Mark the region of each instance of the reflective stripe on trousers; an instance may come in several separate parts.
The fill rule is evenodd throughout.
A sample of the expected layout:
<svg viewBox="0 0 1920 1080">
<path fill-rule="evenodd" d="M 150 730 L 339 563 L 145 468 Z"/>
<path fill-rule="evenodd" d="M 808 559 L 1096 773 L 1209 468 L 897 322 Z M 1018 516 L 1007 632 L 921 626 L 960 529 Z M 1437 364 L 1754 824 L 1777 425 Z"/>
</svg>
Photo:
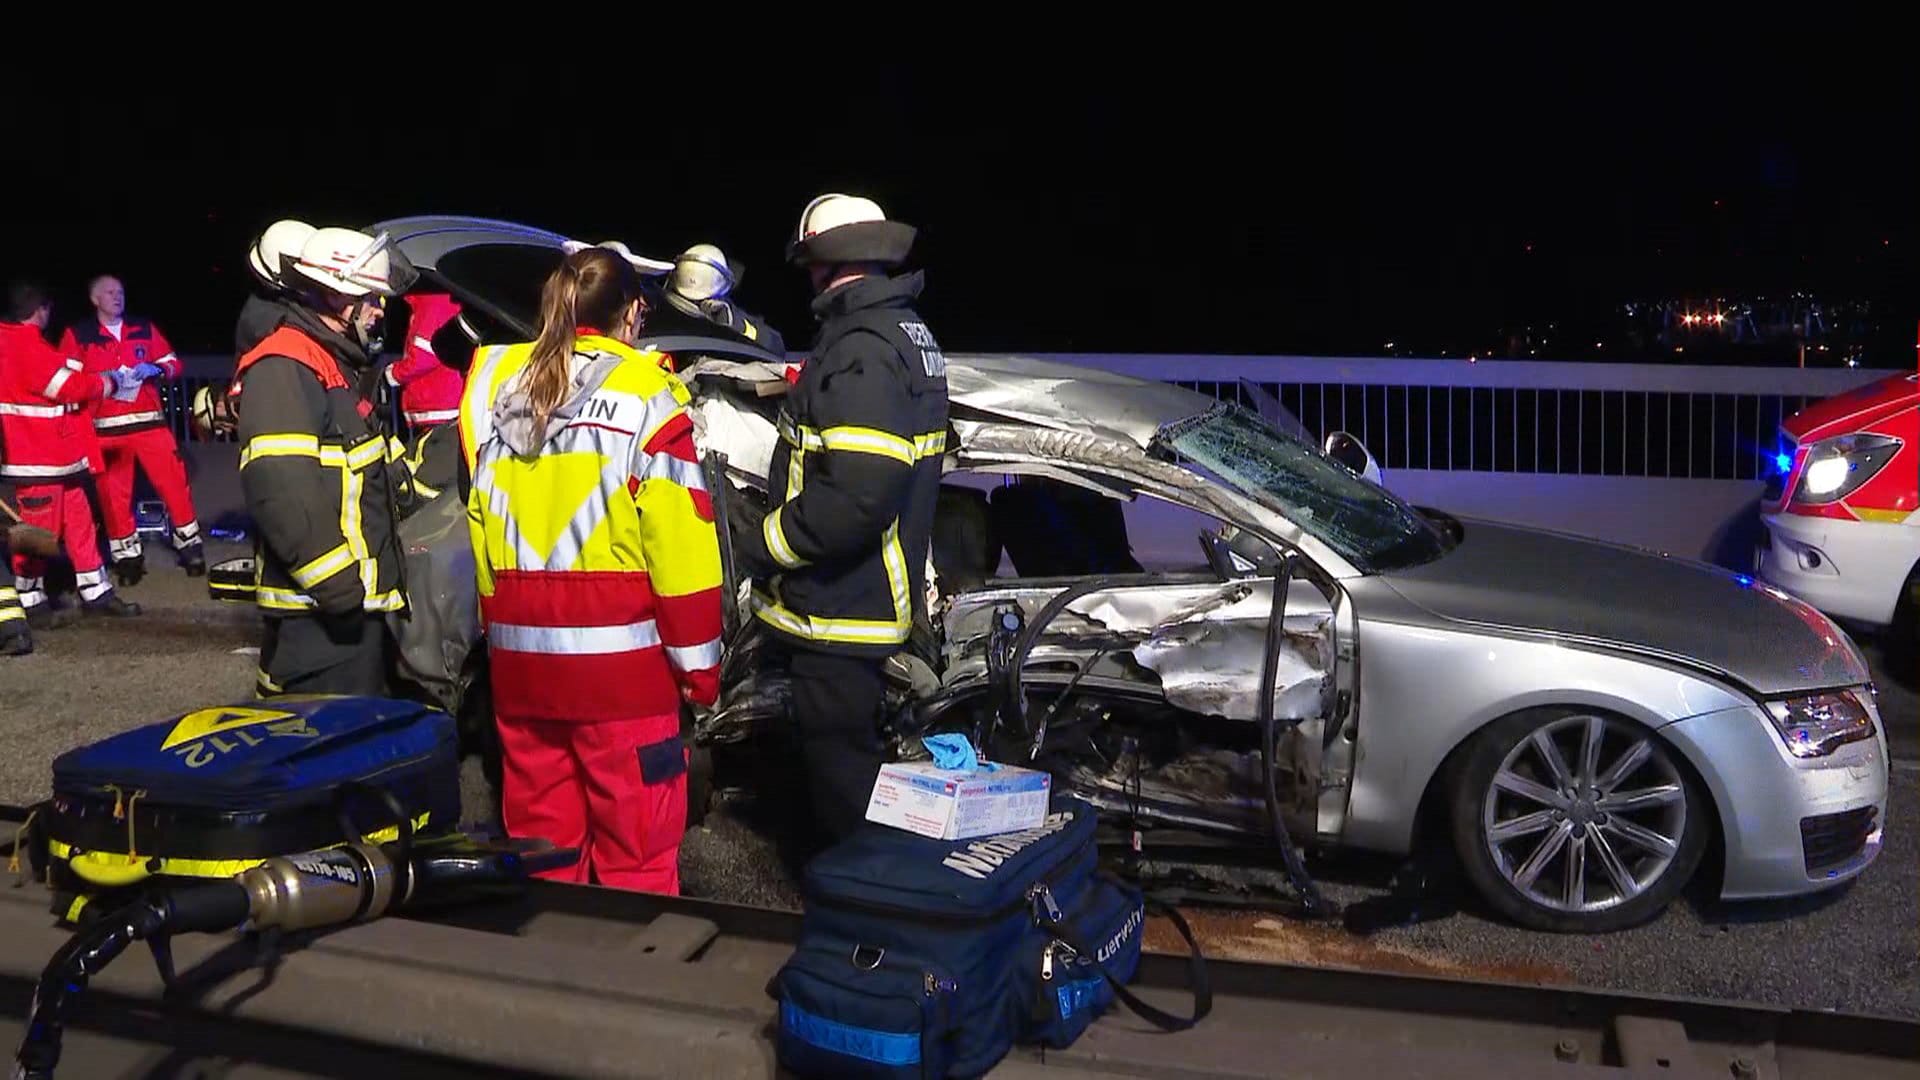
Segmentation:
<svg viewBox="0 0 1920 1080">
<path fill-rule="evenodd" d="M 628 652 L 659 646 L 660 640 L 655 620 L 648 619 L 624 625 L 585 627 L 549 627 L 497 622 L 487 624 L 489 647 L 516 652 L 556 655 L 599 655 Z"/>
</svg>

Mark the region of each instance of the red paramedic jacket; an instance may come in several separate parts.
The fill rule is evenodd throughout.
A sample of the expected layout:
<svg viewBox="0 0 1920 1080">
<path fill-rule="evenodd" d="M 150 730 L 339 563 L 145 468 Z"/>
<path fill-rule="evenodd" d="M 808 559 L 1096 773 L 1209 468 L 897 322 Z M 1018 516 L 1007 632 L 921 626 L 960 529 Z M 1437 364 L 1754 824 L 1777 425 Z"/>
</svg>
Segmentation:
<svg viewBox="0 0 1920 1080">
<path fill-rule="evenodd" d="M 404 298 L 412 313 L 409 330 L 409 339 L 402 357 L 387 369 L 388 382 L 400 389 L 402 413 L 409 424 L 416 426 L 450 423 L 458 419 L 464 381 L 462 373 L 444 364 L 433 351 L 432 340 L 435 334 L 460 313 L 460 305 L 449 294 L 413 294 Z"/>
<path fill-rule="evenodd" d="M 80 410 L 86 403 L 103 399 L 112 388 L 108 377 L 84 372 L 82 361 L 49 347 L 36 325 L 0 322 L 0 476 L 22 486 L 55 482 L 89 472 L 89 456 L 96 444 Z"/>
<path fill-rule="evenodd" d="M 175 380 L 181 376 L 181 364 L 169 343 L 150 319 L 132 316 L 124 317 L 119 340 L 95 319 L 68 328 L 59 345 L 64 355 L 79 358 L 88 372 L 105 373 L 123 366 L 132 367 L 151 362 L 162 369 L 162 379 Z M 150 381 L 142 386 L 134 400 L 126 403 L 107 397 L 90 410 L 94 429 L 101 437 L 114 437 L 165 426 L 166 418 L 158 391 Z"/>
</svg>

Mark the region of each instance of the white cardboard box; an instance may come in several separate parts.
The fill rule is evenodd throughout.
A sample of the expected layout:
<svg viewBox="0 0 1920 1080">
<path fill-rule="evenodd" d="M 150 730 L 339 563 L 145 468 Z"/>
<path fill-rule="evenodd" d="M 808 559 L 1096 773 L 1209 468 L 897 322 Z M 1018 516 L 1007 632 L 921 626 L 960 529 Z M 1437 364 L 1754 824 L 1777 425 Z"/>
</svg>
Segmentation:
<svg viewBox="0 0 1920 1080">
<path fill-rule="evenodd" d="M 957 840 L 1033 828 L 1043 823 L 1048 810 L 1051 776 L 1045 772 L 1003 765 L 994 771 L 943 770 L 928 762 L 884 764 L 878 772 L 866 814 L 867 820 L 937 839 Z"/>
</svg>

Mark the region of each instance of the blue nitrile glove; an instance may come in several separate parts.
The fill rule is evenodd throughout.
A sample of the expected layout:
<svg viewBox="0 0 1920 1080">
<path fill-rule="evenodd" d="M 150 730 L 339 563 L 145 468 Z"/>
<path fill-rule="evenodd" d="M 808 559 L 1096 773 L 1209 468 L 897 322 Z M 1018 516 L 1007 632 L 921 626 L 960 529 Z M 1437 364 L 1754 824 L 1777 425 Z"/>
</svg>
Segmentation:
<svg viewBox="0 0 1920 1080">
<path fill-rule="evenodd" d="M 114 387 L 109 396 L 117 401 L 128 402 L 135 400 L 143 381 L 131 367 L 123 366 L 106 373 Z"/>
<path fill-rule="evenodd" d="M 947 770 L 975 770 L 979 765 L 976 753 L 969 739 L 964 734 L 951 733 L 923 736 L 922 743 L 933 757 L 936 767 Z"/>
<path fill-rule="evenodd" d="M 148 362 L 139 364 L 133 369 L 136 376 L 144 381 L 164 374 L 164 370 L 156 364 Z"/>
</svg>

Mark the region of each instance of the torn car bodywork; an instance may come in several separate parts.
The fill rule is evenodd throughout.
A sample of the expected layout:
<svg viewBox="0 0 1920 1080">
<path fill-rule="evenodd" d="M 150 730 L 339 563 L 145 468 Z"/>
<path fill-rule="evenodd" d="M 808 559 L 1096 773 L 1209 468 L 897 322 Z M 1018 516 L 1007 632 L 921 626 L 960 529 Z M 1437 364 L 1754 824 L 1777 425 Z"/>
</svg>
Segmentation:
<svg viewBox="0 0 1920 1080">
<path fill-rule="evenodd" d="M 1884 729 L 1827 759 L 1790 757 L 1769 708 L 1782 699 L 1845 692 L 1873 707 L 1866 662 L 1843 632 L 1812 609 L 1740 575 L 1649 553 L 1417 509 L 1325 454 L 1271 396 L 1248 392 L 1258 413 L 1168 384 L 1035 358 L 948 354 L 951 433 L 932 546 L 926 614 L 888 671 L 886 730 L 899 753 L 916 754 L 918 731 L 987 729 L 994 756 L 1031 754 L 1111 810 L 1261 837 L 1277 819 L 1300 840 L 1406 854 L 1460 792 L 1453 767 L 1471 741 L 1500 735 L 1500 721 L 1523 713 L 1587 711 L 1681 758 L 1702 784 L 1723 854 L 1723 897 L 1799 895 L 1853 879 L 1878 855 L 1877 840 L 1841 869 L 1809 874 L 1798 821 L 1810 814 L 1885 814 L 1888 783 Z M 669 351 L 697 397 L 696 424 L 716 513 L 750 529 L 766 511 L 764 481 L 788 365 L 745 339 L 682 321 L 665 305 L 650 315 L 642 343 Z M 541 287 L 567 243 L 554 234 L 505 223 L 439 216 L 380 223 L 422 275 L 497 323 L 476 331 L 488 343 L 528 339 Z M 755 753 L 762 736 L 787 737 L 784 678 L 753 619 L 730 612 L 721 707 L 695 721 L 699 741 Z M 1006 660 L 1006 631 L 980 638 L 971 621 L 1031 615 L 1095 584 L 1037 636 L 1016 695 L 992 670 Z M 1121 506 L 1210 521 L 1160 533 L 1157 566 L 1206 566 L 1196 575 L 1145 575 L 1130 546 Z M 1285 610 L 1252 682 L 1250 628 L 1283 573 Z M 1269 789 L 1263 830 L 1245 776 L 1256 757 Z M 1248 704 L 1287 728 L 1277 755 Z M 729 572 L 731 597 L 746 585 Z"/>
<path fill-rule="evenodd" d="M 944 729 L 979 734 L 997 759 L 1045 764 L 1064 783 L 1109 809 L 1181 827 L 1248 833 L 1267 832 L 1255 727 L 1273 584 L 1271 577 L 1224 580 L 1212 574 L 1141 575 L 1073 601 L 1036 641 L 1023 669 L 1033 708 L 1048 718 L 1039 744 L 986 722 L 1003 706 L 988 669 L 995 619 L 1011 605 L 1028 618 L 1081 579 L 991 579 L 970 588 L 948 589 L 954 576 L 936 561 L 928 623 L 889 673 L 888 728 L 899 753 L 915 754 L 917 736 Z M 1234 527 L 1290 534 L 1236 494 L 1150 452 L 1162 426 L 1210 408 L 1211 401 L 1171 386 L 1140 394 L 1133 380 L 1085 380 L 1080 369 L 1035 362 L 1035 370 L 955 356 L 948 367 L 955 437 L 948 472 L 1042 477 L 1116 500 L 1151 497 L 1199 511 Z M 1274 715 L 1290 729 L 1281 747 L 1288 830 L 1311 838 L 1340 819 L 1345 797 L 1322 791 L 1324 744 L 1337 695 L 1336 588 L 1293 588 L 1275 674 Z M 722 513 L 756 516 L 765 510 L 758 491 L 771 450 L 774 370 L 715 362 L 690 369 L 704 450 L 726 454 L 732 483 Z M 710 745 L 747 743 L 768 736 L 784 722 L 785 673 L 767 662 L 759 629 L 748 619 L 731 640 L 722 701 L 695 726 L 695 740 Z M 1334 812 L 1324 824 L 1316 810 L 1325 793 Z"/>
</svg>

